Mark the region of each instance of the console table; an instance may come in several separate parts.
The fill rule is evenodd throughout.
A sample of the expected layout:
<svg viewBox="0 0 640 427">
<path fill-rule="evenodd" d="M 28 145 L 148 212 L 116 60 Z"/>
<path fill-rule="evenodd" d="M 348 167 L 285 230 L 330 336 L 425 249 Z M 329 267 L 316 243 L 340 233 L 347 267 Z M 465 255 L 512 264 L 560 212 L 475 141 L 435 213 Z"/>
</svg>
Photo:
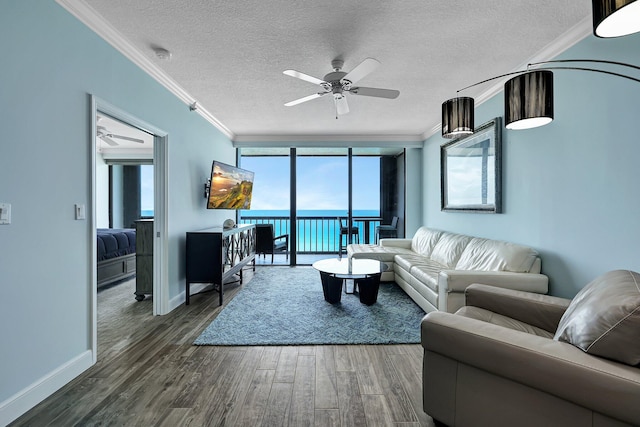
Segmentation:
<svg viewBox="0 0 640 427">
<path fill-rule="evenodd" d="M 188 305 L 190 301 L 190 283 L 210 283 L 216 286 L 219 293 L 219 304 L 223 305 L 223 290 L 224 282 L 234 275 L 238 273 L 242 284 L 242 268 L 251 262 L 255 271 L 256 232 L 254 224 L 244 224 L 231 228 L 215 227 L 186 233 L 186 297 L 185 304 Z"/>
</svg>

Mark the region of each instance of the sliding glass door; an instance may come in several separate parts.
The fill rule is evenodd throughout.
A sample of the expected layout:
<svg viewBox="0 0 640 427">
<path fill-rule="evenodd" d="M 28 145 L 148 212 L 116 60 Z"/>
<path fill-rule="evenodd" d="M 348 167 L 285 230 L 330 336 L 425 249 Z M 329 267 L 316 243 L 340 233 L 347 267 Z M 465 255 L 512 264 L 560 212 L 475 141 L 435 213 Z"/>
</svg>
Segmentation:
<svg viewBox="0 0 640 427">
<path fill-rule="evenodd" d="M 309 264 L 318 259 L 336 255 L 341 245 L 346 246 L 348 236 L 342 237 L 340 233 L 340 222 L 346 226 L 349 215 L 349 182 L 348 149 L 344 148 L 333 149 L 329 152 L 326 148 L 297 148 L 296 153 L 296 201 L 297 235 L 295 246 L 298 264 Z"/>
<path fill-rule="evenodd" d="M 358 242 L 363 243 L 373 243 L 375 234 L 375 227 L 380 224 L 381 218 L 381 156 L 368 154 L 363 150 L 353 149 L 351 158 L 352 166 L 352 216 L 353 226 L 358 228 Z"/>
<path fill-rule="evenodd" d="M 279 253 L 274 256 L 274 264 L 308 265 L 319 259 L 344 255 L 348 243 L 375 243 L 377 226 L 391 222 L 394 216 L 403 216 L 403 206 L 404 194 L 400 195 L 397 191 L 404 191 L 403 167 L 397 166 L 404 162 L 403 149 L 323 148 L 306 148 L 242 149 L 239 165 L 255 173 L 251 210 L 239 211 L 238 223 L 273 224 L 275 236 L 287 235 L 289 244 L 289 254 Z M 271 256 L 259 258 L 259 263 L 271 264 Z"/>
<path fill-rule="evenodd" d="M 273 238 L 282 237 L 272 243 L 279 243 L 285 241 L 290 242 L 288 251 L 276 250 L 272 257 L 270 253 L 260 254 L 257 258 L 257 263 L 267 263 L 276 265 L 289 265 L 291 258 L 288 253 L 291 249 L 292 225 L 290 214 L 291 203 L 290 190 L 291 185 L 290 174 L 290 157 L 289 149 L 271 149 L 266 151 L 262 150 L 247 150 L 241 158 L 239 164 L 243 168 L 254 172 L 254 180 L 251 205 L 251 209 L 238 211 L 238 223 L 271 224 L 273 229 Z"/>
</svg>

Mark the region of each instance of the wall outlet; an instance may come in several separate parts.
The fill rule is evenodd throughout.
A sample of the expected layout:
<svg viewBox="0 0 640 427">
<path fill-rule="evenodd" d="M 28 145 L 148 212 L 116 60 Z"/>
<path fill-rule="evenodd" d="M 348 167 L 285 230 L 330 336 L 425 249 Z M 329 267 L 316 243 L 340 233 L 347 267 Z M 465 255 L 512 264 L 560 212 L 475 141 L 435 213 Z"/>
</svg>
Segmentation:
<svg viewBox="0 0 640 427">
<path fill-rule="evenodd" d="M 7 203 L 0 203 L 0 225 L 4 225 L 12 223 L 11 222 L 11 204 Z"/>
</svg>

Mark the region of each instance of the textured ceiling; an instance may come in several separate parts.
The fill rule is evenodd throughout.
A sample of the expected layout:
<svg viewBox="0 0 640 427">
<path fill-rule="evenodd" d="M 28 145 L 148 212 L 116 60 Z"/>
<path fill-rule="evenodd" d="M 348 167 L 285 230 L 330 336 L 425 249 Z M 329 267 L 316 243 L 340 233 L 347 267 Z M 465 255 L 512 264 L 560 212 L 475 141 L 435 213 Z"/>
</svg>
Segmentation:
<svg viewBox="0 0 640 427">
<path fill-rule="evenodd" d="M 247 0 L 228 1 L 198 0 L 69 0 L 89 5 L 140 52 L 174 80 L 203 107 L 230 131 L 234 139 L 351 136 L 374 135 L 378 137 L 406 136 L 410 139 L 430 132 L 440 121 L 440 103 L 456 95 L 456 90 L 483 79 L 515 69 L 590 16 L 590 2 L 586 0 L 484 0 L 435 1 L 431 0 L 325 0 L 321 1 Z M 331 71 L 331 59 L 344 59 L 344 71 L 349 71 L 368 56 L 381 61 L 380 67 L 360 81 L 358 85 L 399 90 L 401 95 L 394 100 L 348 95 L 350 113 L 336 119 L 333 101 L 328 95 L 290 108 L 282 104 L 318 92 L 318 86 L 281 74 L 284 69 L 294 69 L 319 78 Z M 167 48 L 173 55 L 168 62 L 154 56 L 153 47 Z M 488 88 L 482 86 L 466 91 L 463 95 L 476 96 Z"/>
</svg>

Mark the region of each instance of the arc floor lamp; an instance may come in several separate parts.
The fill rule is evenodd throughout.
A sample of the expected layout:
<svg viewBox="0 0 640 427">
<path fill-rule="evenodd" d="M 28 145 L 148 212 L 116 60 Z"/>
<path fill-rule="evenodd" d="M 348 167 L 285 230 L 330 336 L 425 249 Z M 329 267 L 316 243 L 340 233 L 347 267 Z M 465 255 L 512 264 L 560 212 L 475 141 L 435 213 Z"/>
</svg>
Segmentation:
<svg viewBox="0 0 640 427">
<path fill-rule="evenodd" d="M 458 90 L 458 93 L 469 88 L 497 79 L 512 76 L 504 85 L 505 99 L 505 126 L 509 129 L 526 129 L 541 126 L 549 123 L 554 119 L 553 102 L 553 70 L 573 70 L 597 72 L 624 78 L 639 82 L 639 79 L 617 72 L 582 66 L 581 64 L 611 65 L 639 70 L 638 66 L 620 62 L 601 60 L 571 59 L 539 62 L 529 64 L 526 70 L 517 71 L 490 78 Z M 604 38 L 619 37 L 640 31 L 640 1 L 632 0 L 592 0 L 593 32 L 595 36 Z M 446 138 L 455 138 L 474 133 L 474 99 L 470 97 L 455 97 L 442 103 L 442 136 Z"/>
</svg>

